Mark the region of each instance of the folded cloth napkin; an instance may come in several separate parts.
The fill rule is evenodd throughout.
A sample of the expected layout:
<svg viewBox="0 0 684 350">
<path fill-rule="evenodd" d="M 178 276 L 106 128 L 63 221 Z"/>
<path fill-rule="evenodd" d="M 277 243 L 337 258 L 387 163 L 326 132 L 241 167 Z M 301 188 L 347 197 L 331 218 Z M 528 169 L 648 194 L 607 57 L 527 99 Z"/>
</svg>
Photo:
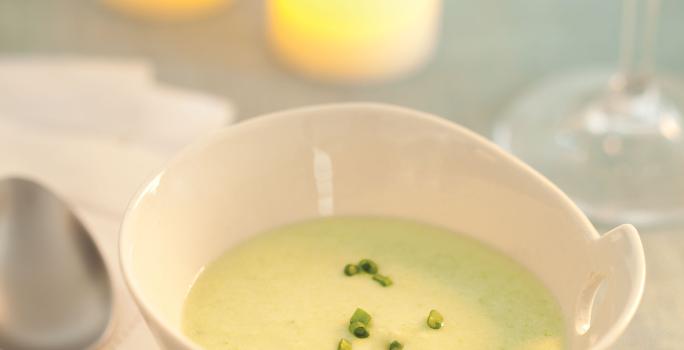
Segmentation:
<svg viewBox="0 0 684 350">
<path fill-rule="evenodd" d="M 13 57 L 0 59 L 0 178 L 12 176 L 26 176 L 46 185 L 71 205 L 92 233 L 106 260 L 115 290 L 114 320 L 110 332 L 100 349 L 153 349 L 157 347 L 142 320 L 123 283 L 118 260 L 118 231 L 121 218 L 132 195 L 174 153 L 197 137 L 232 121 L 232 108 L 226 101 L 210 96 L 163 85 L 155 81 L 152 68 L 143 61 L 82 58 L 76 57 Z"/>
</svg>

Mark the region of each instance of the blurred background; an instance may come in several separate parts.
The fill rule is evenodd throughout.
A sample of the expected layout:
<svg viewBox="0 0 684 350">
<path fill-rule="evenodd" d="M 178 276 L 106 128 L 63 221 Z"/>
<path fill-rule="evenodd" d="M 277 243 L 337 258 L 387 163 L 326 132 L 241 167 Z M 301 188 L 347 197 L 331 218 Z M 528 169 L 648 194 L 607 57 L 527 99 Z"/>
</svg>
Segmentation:
<svg viewBox="0 0 684 350">
<path fill-rule="evenodd" d="M 177 108 L 192 114 L 209 110 L 217 117 L 194 124 L 193 133 L 179 134 L 171 141 L 161 138 L 152 148 L 162 149 L 164 158 L 207 129 L 274 111 L 313 104 L 352 101 L 386 102 L 429 112 L 461 124 L 489 138 L 496 122 L 513 101 L 544 79 L 568 72 L 613 71 L 618 67 L 623 0 L 449 0 L 433 3 L 423 22 L 401 28 L 409 35 L 417 30 L 436 29 L 434 53 L 408 38 L 409 50 L 400 52 L 388 49 L 383 59 L 399 65 L 412 54 L 418 55 L 413 66 L 377 78 L 374 72 L 359 73 L 361 78 L 351 82 L 332 75 L 319 79 L 285 63 L 293 53 L 271 44 L 273 37 L 269 30 L 276 19 L 268 17 L 267 1 L 230 0 L 195 16 L 191 1 L 175 1 L 171 11 L 159 10 L 163 1 L 150 1 L 142 7 L 133 0 L 110 0 L 106 3 L 93 0 L 0 0 L 0 62 L 15 64 L 21 60 L 80 59 L 132 62 L 143 62 L 158 83 L 184 92 L 209 96 L 214 107 L 186 105 Z M 681 349 L 684 342 L 684 299 L 684 227 L 671 225 L 666 227 L 641 230 L 649 266 L 646 296 L 637 317 L 616 349 Z M 664 0 L 655 36 L 655 66 L 659 75 L 684 82 L 684 1 Z M 105 124 L 119 129 L 118 139 L 131 132 L 116 122 L 116 114 L 87 107 Z M 22 76 L 0 75 L 0 88 L 4 79 L 6 95 L 22 84 Z M 83 191 L 64 185 L 64 192 L 80 192 L 69 199 L 97 205 L 98 199 L 87 199 Z M 117 214 L 129 193 L 116 199 L 116 208 L 101 211 Z M 288 43 L 304 49 L 311 38 L 297 38 Z M 149 143 L 149 134 L 139 133 L 137 145 Z M 178 101 L 188 96 L 179 93 L 165 97 L 170 101 Z M 316 63 L 334 74 L 340 67 Z M 213 1 L 197 1 L 196 6 L 212 7 Z M 184 116 L 179 111 L 174 120 L 182 125 Z M 141 178 L 137 174 L 128 182 L 137 184 Z M 383 47 L 383 41 L 362 44 Z M 110 190 L 100 195 L 117 197 Z M 0 107 L 0 120 L 8 117 Z M 54 92 L 59 90 L 59 80 L 55 80 Z M 31 102 L 40 106 L 40 98 Z M 355 49 L 353 41 L 347 49 Z"/>
<path fill-rule="evenodd" d="M 609 68 L 617 64 L 622 2 L 618 0 L 596 1 L 533 0 L 529 1 L 487 0 L 444 1 L 441 34 L 436 53 L 429 63 L 414 74 L 400 80 L 364 86 L 340 86 L 303 79 L 280 66 L 271 53 L 266 39 L 265 6 L 263 1 L 237 1 L 194 21 L 172 22 L 148 21 L 116 12 L 97 1 L 77 0 L 0 0 L 0 52 L 7 55 L 31 54 L 108 56 L 145 58 L 154 63 L 159 80 L 218 94 L 234 102 L 238 120 L 285 108 L 317 103 L 364 100 L 394 103 L 430 112 L 452 120 L 488 136 L 494 118 L 521 91 L 549 75 L 590 67 Z M 665 1 L 659 28 L 657 57 L 659 69 L 673 75 L 684 75 L 684 4 L 680 1 Z"/>
</svg>

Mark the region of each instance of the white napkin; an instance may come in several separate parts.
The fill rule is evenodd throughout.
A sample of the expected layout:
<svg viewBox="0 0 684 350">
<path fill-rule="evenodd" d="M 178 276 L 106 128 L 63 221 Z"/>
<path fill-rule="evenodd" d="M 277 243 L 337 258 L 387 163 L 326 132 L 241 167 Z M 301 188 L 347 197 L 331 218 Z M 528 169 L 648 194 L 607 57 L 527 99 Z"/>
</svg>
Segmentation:
<svg viewBox="0 0 684 350">
<path fill-rule="evenodd" d="M 44 184 L 70 203 L 93 235 L 107 262 L 115 289 L 114 328 L 101 349 L 157 349 L 123 283 L 119 267 L 117 247 L 120 220 L 131 196 L 173 153 L 202 134 L 232 122 L 232 109 L 228 103 L 217 98 L 155 83 L 153 71 L 144 61 L 91 59 L 73 57 L 51 58 L 39 57 L 25 58 L 0 58 L 0 178 L 11 176 L 27 176 Z"/>
</svg>

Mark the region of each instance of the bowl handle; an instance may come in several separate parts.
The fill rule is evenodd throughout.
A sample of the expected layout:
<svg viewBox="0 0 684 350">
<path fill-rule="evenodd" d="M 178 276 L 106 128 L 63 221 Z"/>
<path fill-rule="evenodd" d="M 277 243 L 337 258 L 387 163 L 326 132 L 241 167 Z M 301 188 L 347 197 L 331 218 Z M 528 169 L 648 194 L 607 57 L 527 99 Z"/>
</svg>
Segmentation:
<svg viewBox="0 0 684 350">
<path fill-rule="evenodd" d="M 597 259 L 595 265 L 595 271 L 591 272 L 584 289 L 578 297 L 576 315 L 575 329 L 587 342 L 592 350 L 604 349 L 611 345 L 624 330 L 635 313 L 642 296 L 645 282 L 645 264 L 643 248 L 637 231 L 632 225 L 624 224 L 611 230 L 593 242 Z"/>
</svg>

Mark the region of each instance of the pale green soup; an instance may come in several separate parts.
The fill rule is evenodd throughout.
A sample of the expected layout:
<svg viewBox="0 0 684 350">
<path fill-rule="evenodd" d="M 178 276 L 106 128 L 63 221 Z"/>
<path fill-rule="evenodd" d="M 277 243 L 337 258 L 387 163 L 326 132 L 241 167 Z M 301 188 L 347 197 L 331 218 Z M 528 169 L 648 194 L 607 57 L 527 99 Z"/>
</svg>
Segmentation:
<svg viewBox="0 0 684 350">
<path fill-rule="evenodd" d="M 389 342 L 396 340 L 404 344 L 404 349 L 533 350 L 564 349 L 564 326 L 560 309 L 552 295 L 530 272 L 507 257 L 471 239 L 440 228 L 405 220 L 365 217 L 342 217 L 312 220 L 274 229 L 242 243 L 208 265 L 198 277 L 187 297 L 182 321 L 184 331 L 190 338 L 207 349 L 248 350 L 335 350 L 341 337 L 351 341 L 354 350 L 388 349 Z M 393 285 L 384 287 L 364 273 L 348 277 L 342 272 L 346 264 L 355 262 L 368 257 L 378 264 L 381 274 L 391 277 Z M 369 338 L 357 339 L 348 331 L 349 319 L 358 306 L 372 315 Z M 437 309 L 444 316 L 444 326 L 437 330 L 427 327 L 426 319 L 431 309 Z"/>
</svg>

